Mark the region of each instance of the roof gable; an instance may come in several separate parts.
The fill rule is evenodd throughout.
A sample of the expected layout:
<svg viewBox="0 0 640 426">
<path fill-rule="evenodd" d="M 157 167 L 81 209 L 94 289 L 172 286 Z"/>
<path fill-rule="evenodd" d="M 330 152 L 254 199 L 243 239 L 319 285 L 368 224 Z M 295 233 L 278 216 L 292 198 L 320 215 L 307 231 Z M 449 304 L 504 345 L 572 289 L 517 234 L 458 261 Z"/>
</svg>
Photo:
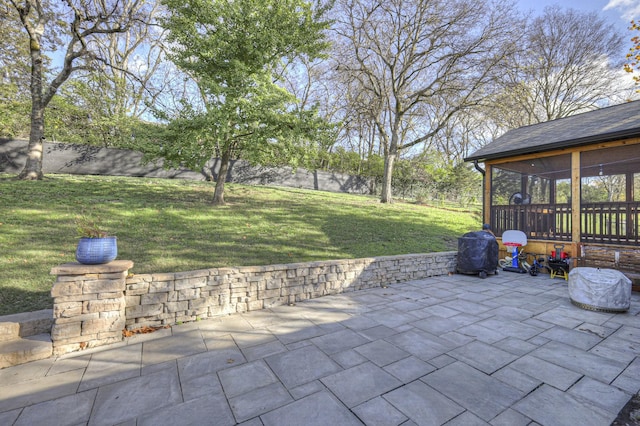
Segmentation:
<svg viewBox="0 0 640 426">
<path fill-rule="evenodd" d="M 640 101 L 634 101 L 546 122 L 522 127 L 507 132 L 466 158 L 465 161 L 483 161 L 551 150 L 561 148 L 584 145 L 632 137 L 640 136 Z"/>
</svg>

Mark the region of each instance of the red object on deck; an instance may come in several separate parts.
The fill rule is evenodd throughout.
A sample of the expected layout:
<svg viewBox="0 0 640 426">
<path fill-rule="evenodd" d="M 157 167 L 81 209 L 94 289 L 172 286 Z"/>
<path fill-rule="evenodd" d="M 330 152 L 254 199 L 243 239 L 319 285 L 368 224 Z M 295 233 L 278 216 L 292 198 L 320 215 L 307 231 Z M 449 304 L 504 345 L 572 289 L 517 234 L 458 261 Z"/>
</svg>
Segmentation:
<svg viewBox="0 0 640 426">
<path fill-rule="evenodd" d="M 569 256 L 567 252 L 562 251 L 561 253 L 560 251 L 560 258 L 563 260 L 568 258 Z M 557 251 L 553 250 L 551 252 L 551 257 L 555 259 L 556 257 L 556 252 Z"/>
</svg>

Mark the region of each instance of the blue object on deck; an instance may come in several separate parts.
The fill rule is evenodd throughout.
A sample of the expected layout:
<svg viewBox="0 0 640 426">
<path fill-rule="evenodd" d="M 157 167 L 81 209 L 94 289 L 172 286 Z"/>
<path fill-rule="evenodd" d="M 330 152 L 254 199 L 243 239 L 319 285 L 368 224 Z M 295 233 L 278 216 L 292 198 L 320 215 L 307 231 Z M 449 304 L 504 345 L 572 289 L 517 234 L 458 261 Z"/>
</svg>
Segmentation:
<svg viewBox="0 0 640 426">
<path fill-rule="evenodd" d="M 527 246 L 527 238 L 525 233 L 521 231 L 517 230 L 508 230 L 503 232 L 502 236 L 502 240 L 503 244 L 507 247 L 512 247 L 512 263 L 510 267 L 503 268 L 504 271 L 523 273 L 528 272 L 520 266 L 518 256 L 518 247 Z"/>
</svg>

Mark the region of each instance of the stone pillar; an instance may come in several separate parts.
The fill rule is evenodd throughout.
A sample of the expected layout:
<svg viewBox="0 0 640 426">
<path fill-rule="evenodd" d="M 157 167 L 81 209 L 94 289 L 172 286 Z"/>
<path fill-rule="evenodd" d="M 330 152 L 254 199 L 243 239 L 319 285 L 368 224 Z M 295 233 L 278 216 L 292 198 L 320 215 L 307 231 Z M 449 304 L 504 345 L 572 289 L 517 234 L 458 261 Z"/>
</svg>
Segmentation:
<svg viewBox="0 0 640 426">
<path fill-rule="evenodd" d="M 88 265 L 73 263 L 63 264 L 53 268 L 50 273 L 58 277 L 52 288 L 51 293 L 53 300 L 53 323 L 51 334 L 54 355 L 59 355 L 88 348 L 119 342 L 123 339 L 122 331 L 125 327 L 126 318 L 125 311 L 126 303 L 125 299 L 126 279 L 129 269 L 133 267 L 133 262 L 126 260 L 116 260 L 106 264 Z"/>
</svg>

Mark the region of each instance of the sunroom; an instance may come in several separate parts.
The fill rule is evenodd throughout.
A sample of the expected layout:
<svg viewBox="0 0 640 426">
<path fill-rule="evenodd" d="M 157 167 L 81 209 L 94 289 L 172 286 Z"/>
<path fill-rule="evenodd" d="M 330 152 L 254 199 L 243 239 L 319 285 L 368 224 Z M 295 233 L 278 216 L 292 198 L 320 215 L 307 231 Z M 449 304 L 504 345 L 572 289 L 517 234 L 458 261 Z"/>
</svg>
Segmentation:
<svg viewBox="0 0 640 426">
<path fill-rule="evenodd" d="M 527 236 L 526 252 L 548 255 L 553 251 L 562 251 L 571 257 L 573 265 L 602 267 L 618 269 L 633 278 L 640 278 L 640 100 L 512 130 L 475 152 L 465 160 L 474 162 L 479 170 L 478 162 L 484 162 L 484 221 L 490 224 L 500 243 L 506 230 L 520 230 Z M 506 254 L 507 248 L 501 244 L 502 254 Z"/>
</svg>

